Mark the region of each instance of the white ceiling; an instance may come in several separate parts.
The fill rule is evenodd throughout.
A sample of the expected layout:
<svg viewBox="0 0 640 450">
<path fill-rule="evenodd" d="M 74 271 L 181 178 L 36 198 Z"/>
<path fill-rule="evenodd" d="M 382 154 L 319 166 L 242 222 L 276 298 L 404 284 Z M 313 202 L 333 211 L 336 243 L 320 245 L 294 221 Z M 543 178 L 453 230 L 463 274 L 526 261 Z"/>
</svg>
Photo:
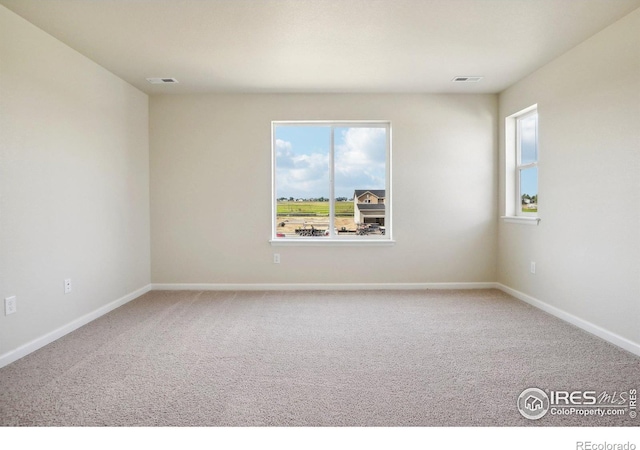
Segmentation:
<svg viewBox="0 0 640 450">
<path fill-rule="evenodd" d="M 497 93 L 640 6 L 639 0 L 1 0 L 3 5 L 145 92 L 150 93 L 259 92 L 360 92 Z M 452 77 L 484 75 L 480 84 L 453 84 Z M 150 85 L 146 77 L 176 77 L 178 85 Z"/>
</svg>

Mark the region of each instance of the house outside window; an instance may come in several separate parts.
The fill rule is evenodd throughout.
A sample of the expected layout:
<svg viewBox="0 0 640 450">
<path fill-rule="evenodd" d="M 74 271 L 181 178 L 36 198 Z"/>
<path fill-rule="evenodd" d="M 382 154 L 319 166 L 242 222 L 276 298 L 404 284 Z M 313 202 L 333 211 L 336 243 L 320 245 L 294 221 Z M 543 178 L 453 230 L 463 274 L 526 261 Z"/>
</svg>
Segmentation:
<svg viewBox="0 0 640 450">
<path fill-rule="evenodd" d="M 354 195 L 354 223 L 363 225 L 376 224 L 381 228 L 381 233 L 386 233 L 385 221 L 386 211 L 384 203 L 384 199 L 386 194 L 386 190 L 355 190 Z"/>
<path fill-rule="evenodd" d="M 391 180 L 391 129 L 389 122 L 272 122 L 273 198 L 272 243 L 371 242 L 391 241 L 391 215 L 389 199 Z"/>
</svg>

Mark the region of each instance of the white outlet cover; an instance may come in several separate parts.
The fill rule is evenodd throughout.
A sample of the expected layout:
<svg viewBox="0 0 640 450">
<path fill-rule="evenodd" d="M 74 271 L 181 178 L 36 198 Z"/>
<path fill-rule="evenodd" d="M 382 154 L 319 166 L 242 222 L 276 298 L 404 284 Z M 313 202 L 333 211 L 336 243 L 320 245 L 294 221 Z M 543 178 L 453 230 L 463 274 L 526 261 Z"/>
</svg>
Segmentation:
<svg viewBox="0 0 640 450">
<path fill-rule="evenodd" d="M 9 315 L 14 313 L 17 312 L 17 301 L 16 296 L 12 296 L 12 297 L 5 298 L 5 315 Z"/>
</svg>

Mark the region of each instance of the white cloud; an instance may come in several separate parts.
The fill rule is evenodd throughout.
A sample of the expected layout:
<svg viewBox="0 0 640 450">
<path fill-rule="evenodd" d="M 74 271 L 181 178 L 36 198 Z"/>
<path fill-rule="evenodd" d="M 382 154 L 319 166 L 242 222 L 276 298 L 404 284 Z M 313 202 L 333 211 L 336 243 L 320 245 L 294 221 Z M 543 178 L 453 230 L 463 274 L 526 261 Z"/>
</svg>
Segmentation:
<svg viewBox="0 0 640 450">
<path fill-rule="evenodd" d="M 276 158 L 278 167 L 292 167 L 292 159 L 294 155 L 292 151 L 292 145 L 290 142 L 279 139 L 276 139 Z"/>
<path fill-rule="evenodd" d="M 283 140 L 276 140 L 276 172 L 277 190 L 276 197 L 289 196 L 306 198 L 310 197 L 329 196 L 329 154 L 316 153 L 296 155 L 293 151 L 291 143 Z"/>
<path fill-rule="evenodd" d="M 386 145 L 386 130 L 382 128 L 348 128 L 340 130 L 340 135 L 336 137 L 335 160 L 336 188 L 336 195 L 350 197 L 355 189 L 385 189 Z"/>
</svg>

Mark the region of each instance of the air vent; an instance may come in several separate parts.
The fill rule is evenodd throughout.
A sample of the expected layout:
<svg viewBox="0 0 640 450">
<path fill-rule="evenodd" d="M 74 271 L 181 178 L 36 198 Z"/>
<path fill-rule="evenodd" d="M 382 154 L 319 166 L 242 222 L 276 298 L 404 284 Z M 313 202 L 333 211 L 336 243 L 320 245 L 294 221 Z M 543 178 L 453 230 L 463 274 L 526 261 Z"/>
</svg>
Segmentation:
<svg viewBox="0 0 640 450">
<path fill-rule="evenodd" d="M 452 82 L 463 83 L 472 83 L 481 81 L 484 78 L 481 76 L 460 76 L 453 78 Z"/>
<path fill-rule="evenodd" d="M 167 84 L 178 83 L 178 81 L 174 78 L 146 78 L 147 81 L 152 84 Z"/>
</svg>

